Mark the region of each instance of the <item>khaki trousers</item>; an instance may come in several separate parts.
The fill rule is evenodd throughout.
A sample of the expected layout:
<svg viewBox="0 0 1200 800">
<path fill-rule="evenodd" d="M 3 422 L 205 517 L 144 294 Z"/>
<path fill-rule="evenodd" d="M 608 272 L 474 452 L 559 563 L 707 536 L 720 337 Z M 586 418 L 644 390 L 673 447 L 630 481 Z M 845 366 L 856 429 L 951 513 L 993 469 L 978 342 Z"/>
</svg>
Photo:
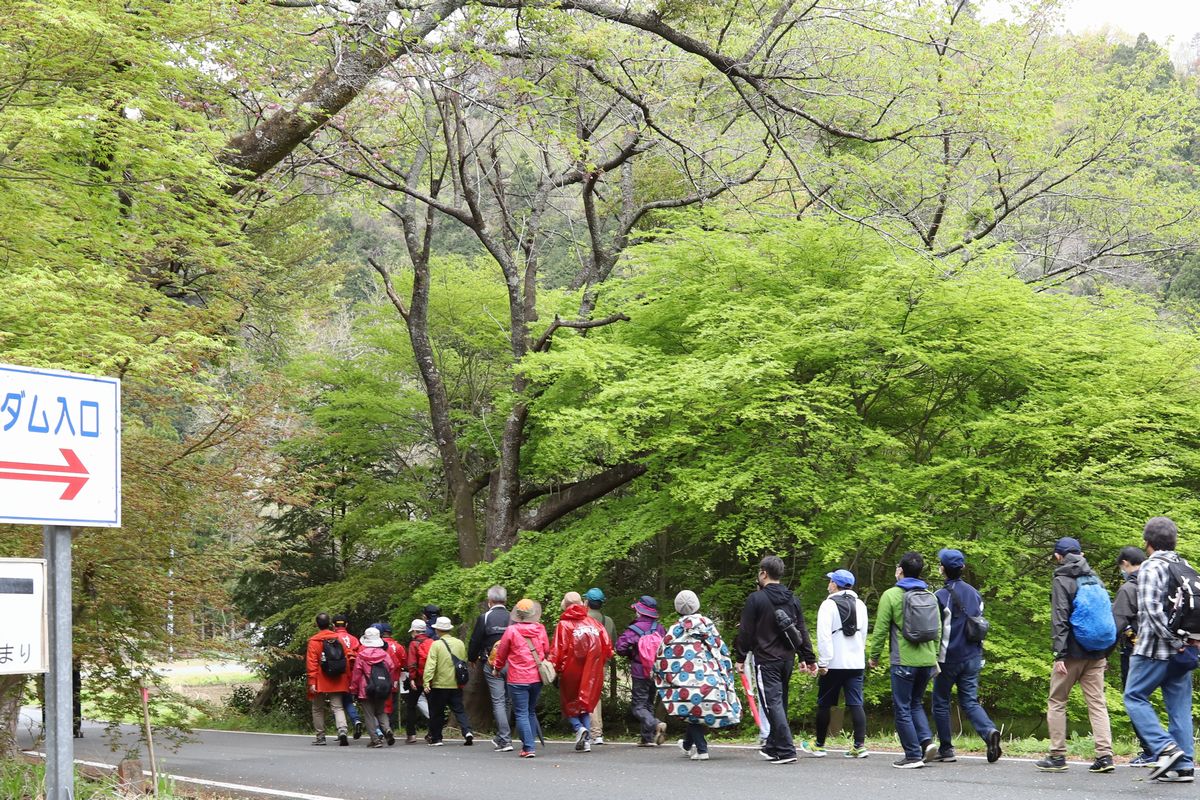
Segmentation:
<svg viewBox="0 0 1200 800">
<path fill-rule="evenodd" d="M 332 709 L 338 734 L 347 732 L 347 724 L 342 692 L 337 692 L 316 693 L 312 700 L 312 719 L 315 732 L 318 739 L 323 739 L 325 735 L 325 703 L 328 702 Z"/>
<path fill-rule="evenodd" d="M 592 739 L 603 738 L 603 723 L 602 712 L 603 692 L 591 714 L 591 723 L 590 734 Z"/>
<path fill-rule="evenodd" d="M 1112 755 L 1112 737 L 1105 695 L 1104 675 L 1108 659 L 1086 659 L 1068 658 L 1064 660 L 1067 672 L 1064 676 L 1052 670 L 1051 674 L 1047 718 L 1050 741 L 1050 754 L 1054 756 L 1066 755 L 1067 716 L 1066 711 L 1071 688 L 1078 682 L 1085 700 L 1095 745 L 1095 756 L 1100 757 Z"/>
</svg>

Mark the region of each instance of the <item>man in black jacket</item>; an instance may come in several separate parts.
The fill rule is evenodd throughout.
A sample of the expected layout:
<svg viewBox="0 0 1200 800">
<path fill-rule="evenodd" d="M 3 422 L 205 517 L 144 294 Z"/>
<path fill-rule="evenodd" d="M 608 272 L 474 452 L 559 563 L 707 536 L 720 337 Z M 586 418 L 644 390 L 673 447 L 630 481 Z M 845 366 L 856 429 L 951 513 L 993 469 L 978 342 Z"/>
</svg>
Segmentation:
<svg viewBox="0 0 1200 800">
<path fill-rule="evenodd" d="M 778 556 L 766 556 L 760 561 L 757 579 L 760 589 L 749 596 L 745 604 L 734 645 L 739 672 L 748 654 L 754 654 L 759 704 L 770 725 L 770 733 L 760 753 L 770 764 L 787 764 L 796 762 L 796 752 L 787 718 L 788 692 L 794 657 L 798 655 L 802 662 L 802 670 L 810 674 L 817 673 L 817 661 L 798 599 L 780 581 L 784 572 L 784 563 Z M 798 636 L 800 647 L 794 647 L 775 613 L 782 609 L 796 630 L 792 633 Z"/>
<path fill-rule="evenodd" d="M 468 661 L 484 666 L 494 647 L 502 637 L 510 622 L 509 612 L 506 608 L 506 589 L 498 585 L 490 588 L 487 593 L 488 609 L 477 618 L 468 645 Z M 497 674 L 486 667 L 483 671 L 490 695 L 498 734 L 492 740 L 496 752 L 512 752 L 511 729 L 509 721 L 509 699 L 507 690 L 506 669 Z"/>
</svg>

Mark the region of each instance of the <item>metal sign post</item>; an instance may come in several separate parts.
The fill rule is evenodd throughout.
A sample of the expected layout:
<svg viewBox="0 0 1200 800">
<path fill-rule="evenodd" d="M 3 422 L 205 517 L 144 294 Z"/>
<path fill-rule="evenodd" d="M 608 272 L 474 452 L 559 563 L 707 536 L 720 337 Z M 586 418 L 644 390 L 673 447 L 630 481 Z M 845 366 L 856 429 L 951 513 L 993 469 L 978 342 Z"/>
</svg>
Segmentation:
<svg viewBox="0 0 1200 800">
<path fill-rule="evenodd" d="M 0 365 L 0 523 L 44 525 L 44 552 L 47 563 L 48 653 L 45 700 L 46 800 L 73 800 L 72 595 L 71 566 L 72 526 L 119 527 L 121 510 L 120 431 L 120 381 L 81 374 Z"/>
</svg>

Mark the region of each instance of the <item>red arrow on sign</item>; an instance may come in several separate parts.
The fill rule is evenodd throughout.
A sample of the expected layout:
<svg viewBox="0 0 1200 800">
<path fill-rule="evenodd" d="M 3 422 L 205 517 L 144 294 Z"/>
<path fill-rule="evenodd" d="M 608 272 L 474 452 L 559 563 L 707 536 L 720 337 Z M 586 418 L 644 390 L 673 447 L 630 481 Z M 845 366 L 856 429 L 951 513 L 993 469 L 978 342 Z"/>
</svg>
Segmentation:
<svg viewBox="0 0 1200 800">
<path fill-rule="evenodd" d="M 88 472 L 75 452 L 69 449 L 59 449 L 66 462 L 66 465 L 55 465 L 0 461 L 0 480 L 19 480 L 45 482 L 62 482 L 67 484 L 60 498 L 62 500 L 73 500 L 89 479 Z M 3 470 L 21 470 L 25 472 L 9 472 Z M 57 474 L 39 474 L 41 473 L 59 473 Z"/>
</svg>

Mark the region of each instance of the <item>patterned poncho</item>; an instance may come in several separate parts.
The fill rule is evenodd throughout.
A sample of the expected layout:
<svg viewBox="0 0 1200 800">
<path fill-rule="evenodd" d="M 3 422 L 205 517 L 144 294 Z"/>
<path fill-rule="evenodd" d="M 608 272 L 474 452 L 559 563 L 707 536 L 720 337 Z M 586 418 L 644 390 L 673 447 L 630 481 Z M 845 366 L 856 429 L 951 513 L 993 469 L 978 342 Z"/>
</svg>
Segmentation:
<svg viewBox="0 0 1200 800">
<path fill-rule="evenodd" d="M 741 704 L 735 690 L 735 675 L 728 649 L 712 621 L 698 613 L 683 617 L 668 630 L 655 663 L 654 679 L 668 713 L 686 720 L 698 721 L 710 727 L 721 728 L 739 724 L 741 716 Z"/>
</svg>

